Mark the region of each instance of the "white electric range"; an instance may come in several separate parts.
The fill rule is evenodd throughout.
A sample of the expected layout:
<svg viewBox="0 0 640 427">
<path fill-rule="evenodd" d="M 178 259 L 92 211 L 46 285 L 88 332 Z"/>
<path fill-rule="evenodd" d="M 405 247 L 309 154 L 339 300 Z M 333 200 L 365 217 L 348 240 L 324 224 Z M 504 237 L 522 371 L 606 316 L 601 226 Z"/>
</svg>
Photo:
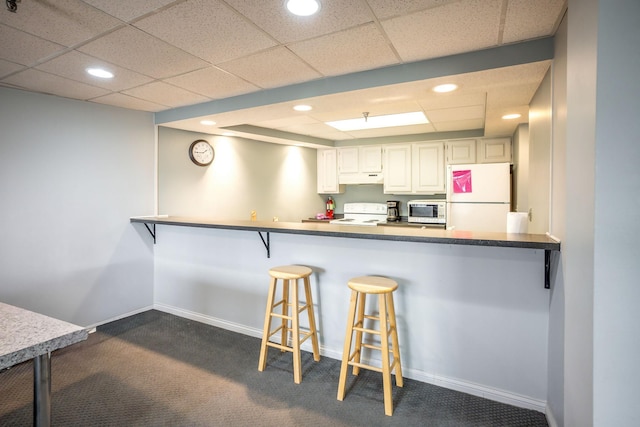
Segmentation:
<svg viewBox="0 0 640 427">
<path fill-rule="evenodd" d="M 365 226 L 375 226 L 378 224 L 384 224 L 387 220 L 387 205 L 383 203 L 374 203 L 361 202 L 357 203 L 345 203 L 343 208 L 344 218 L 331 220 L 330 224 L 342 225 Z"/>
</svg>

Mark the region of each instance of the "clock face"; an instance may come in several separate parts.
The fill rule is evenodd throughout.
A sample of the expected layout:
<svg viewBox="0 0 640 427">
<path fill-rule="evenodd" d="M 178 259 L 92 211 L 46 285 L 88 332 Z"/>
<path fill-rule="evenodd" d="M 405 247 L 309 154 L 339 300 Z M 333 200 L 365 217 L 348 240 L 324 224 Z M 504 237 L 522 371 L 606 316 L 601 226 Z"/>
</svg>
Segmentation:
<svg viewBox="0 0 640 427">
<path fill-rule="evenodd" d="M 201 166 L 205 166 L 210 165 L 214 158 L 214 152 L 213 148 L 207 141 L 203 140 L 196 140 L 190 145 L 189 152 L 190 159 L 197 165 Z"/>
</svg>

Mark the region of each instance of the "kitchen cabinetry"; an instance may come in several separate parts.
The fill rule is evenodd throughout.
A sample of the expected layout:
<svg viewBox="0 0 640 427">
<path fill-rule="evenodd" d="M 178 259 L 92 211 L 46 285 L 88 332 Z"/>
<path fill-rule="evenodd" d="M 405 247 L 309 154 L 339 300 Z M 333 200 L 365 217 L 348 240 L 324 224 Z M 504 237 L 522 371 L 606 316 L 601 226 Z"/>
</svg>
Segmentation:
<svg viewBox="0 0 640 427">
<path fill-rule="evenodd" d="M 476 163 L 476 139 L 468 139 L 464 140 L 447 141 L 447 164 L 471 164 Z"/>
<path fill-rule="evenodd" d="M 372 145 L 374 146 L 342 147 L 337 149 L 338 159 L 338 182 L 341 184 L 352 184 L 381 183 L 383 178 L 382 171 L 382 145 Z"/>
<path fill-rule="evenodd" d="M 488 163 L 511 162 L 511 142 L 510 138 L 491 138 L 487 139 L 480 139 L 479 144 L 478 163 Z"/>
<path fill-rule="evenodd" d="M 343 193 L 345 190 L 344 185 L 339 185 L 338 180 L 337 155 L 337 150 L 335 149 L 317 150 L 317 192 L 321 194 L 334 194 Z"/>
<path fill-rule="evenodd" d="M 384 194 L 432 194 L 445 192 L 444 147 L 444 142 L 426 142 L 422 143 L 391 145 L 385 147 Z"/>
</svg>

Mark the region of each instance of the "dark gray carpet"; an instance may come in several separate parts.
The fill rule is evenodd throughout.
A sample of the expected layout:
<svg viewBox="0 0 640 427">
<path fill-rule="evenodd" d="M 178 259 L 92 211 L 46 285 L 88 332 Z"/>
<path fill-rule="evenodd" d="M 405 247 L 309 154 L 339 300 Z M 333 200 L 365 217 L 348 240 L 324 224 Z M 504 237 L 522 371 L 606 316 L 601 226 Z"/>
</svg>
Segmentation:
<svg viewBox="0 0 640 427">
<path fill-rule="evenodd" d="M 364 369 L 358 377 L 349 376 L 346 399 L 340 403 L 336 398 L 340 362 L 326 357 L 316 364 L 310 353 L 303 353 L 303 379 L 300 385 L 293 384 L 291 354 L 270 349 L 267 369 L 262 373 L 257 370 L 260 340 L 157 311 L 150 311 L 101 326 L 86 341 L 52 353 L 52 417 L 54 426 L 378 426 L 547 426 L 544 415 L 538 412 L 518 408 L 405 378 L 404 388 L 393 387 L 394 413 L 391 418 L 384 415 L 381 375 Z M 32 424 L 33 369 L 31 361 L 0 372 L 0 426 L 28 426 Z"/>
</svg>

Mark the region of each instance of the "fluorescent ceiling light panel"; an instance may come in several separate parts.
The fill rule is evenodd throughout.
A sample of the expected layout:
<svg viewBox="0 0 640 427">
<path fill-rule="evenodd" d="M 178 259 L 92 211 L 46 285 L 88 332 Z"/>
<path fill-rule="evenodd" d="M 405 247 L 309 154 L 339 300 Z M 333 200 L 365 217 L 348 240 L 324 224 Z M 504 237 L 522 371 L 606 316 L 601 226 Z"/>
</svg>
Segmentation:
<svg viewBox="0 0 640 427">
<path fill-rule="evenodd" d="M 411 112 L 409 113 L 404 113 L 379 116 L 368 116 L 367 119 L 363 118 L 342 120 L 338 121 L 326 122 L 326 124 L 342 131 L 348 131 L 380 128 L 412 125 L 429 123 L 429 122 L 423 112 Z"/>
<path fill-rule="evenodd" d="M 99 68 L 87 68 L 86 71 L 89 74 L 96 77 L 102 78 L 109 79 L 114 77 L 114 74 L 106 70 Z"/>
</svg>

